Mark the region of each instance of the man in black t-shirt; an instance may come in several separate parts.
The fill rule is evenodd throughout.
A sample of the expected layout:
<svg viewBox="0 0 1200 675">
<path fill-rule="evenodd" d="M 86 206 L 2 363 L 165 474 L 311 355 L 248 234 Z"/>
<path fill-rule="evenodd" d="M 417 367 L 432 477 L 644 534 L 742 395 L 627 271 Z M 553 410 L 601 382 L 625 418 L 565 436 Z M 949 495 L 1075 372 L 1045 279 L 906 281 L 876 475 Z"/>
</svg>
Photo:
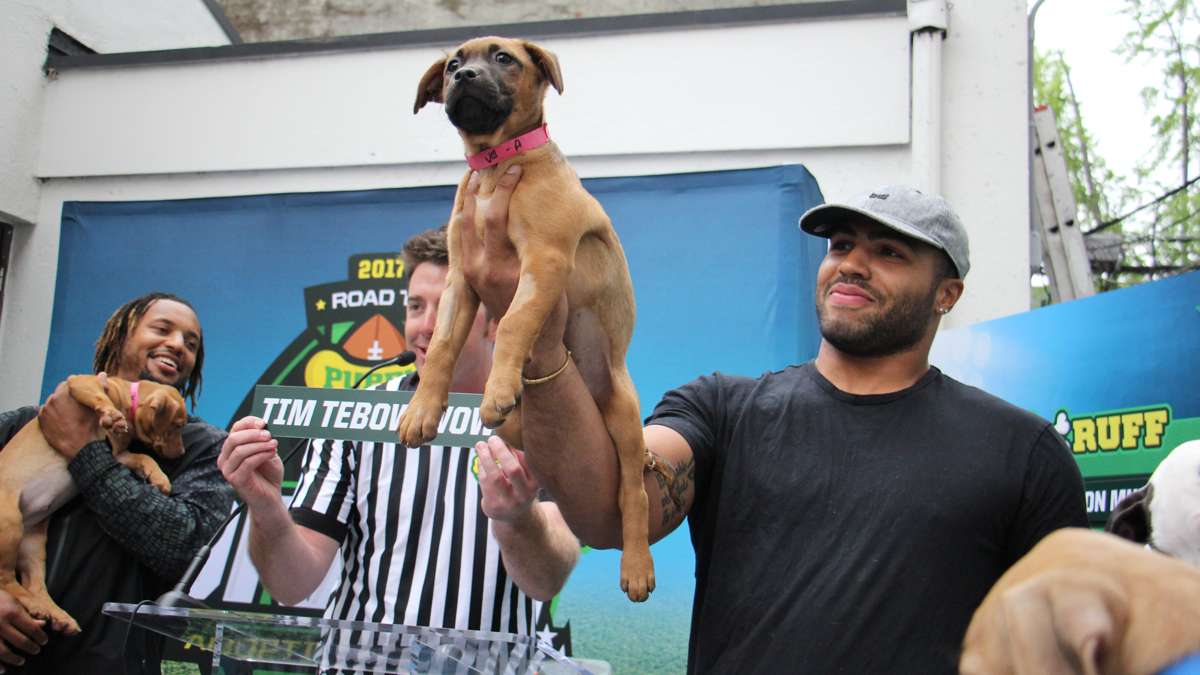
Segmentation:
<svg viewBox="0 0 1200 675">
<path fill-rule="evenodd" d="M 41 409 L 41 427 L 51 445 L 69 459 L 67 467 L 78 494 L 50 517 L 46 550 L 46 581 L 50 596 L 79 622 L 83 632 L 72 637 L 53 632 L 44 620 L 35 620 L 10 594 L 0 591 L 0 670 L 30 674 L 158 672 L 163 639 L 101 613 L 104 602 L 134 603 L 159 597 L 179 579 L 198 550 L 210 538 L 232 506 L 233 491 L 221 476 L 215 462 L 226 433 L 190 414 L 182 432 L 185 455 L 175 459 L 155 458 L 171 481 L 171 493 L 167 496 L 115 460 L 110 447 L 99 433 L 94 413 L 73 400 L 62 383 Z M 130 300 L 112 313 L 97 342 L 92 370 L 131 380 L 150 380 L 177 387 L 194 405 L 200 389 L 205 346 L 197 313 L 188 302 L 172 294 L 155 292 Z M 30 406 L 0 413 L 0 448 L 40 412 Z M 131 450 L 152 454 L 135 439 Z"/>
<path fill-rule="evenodd" d="M 1048 423 L 975 388 L 958 383 L 927 363 L 940 318 L 960 300 L 969 263 L 966 231 L 944 199 L 900 186 L 878 189 L 849 204 L 819 206 L 801 217 L 802 230 L 831 240 L 817 276 L 815 302 L 823 337 L 816 360 L 754 379 L 714 374 L 667 393 L 643 430 L 647 447 L 663 471 L 646 471 L 652 541 L 662 538 L 688 517 L 696 558 L 696 588 L 688 666 L 689 672 L 955 673 L 959 646 L 973 610 L 1003 571 L 1054 528 L 1086 525 L 1081 476 L 1065 444 Z M 591 392 L 604 392 L 603 383 L 588 380 L 598 369 L 584 367 L 602 347 L 582 324 L 569 324 L 564 300 L 549 316 L 525 366 L 525 381 L 545 378 L 522 393 L 523 435 L 529 464 L 582 541 L 597 548 L 621 545 L 616 455 Z M 464 270 L 492 311 L 503 310 L 515 290 L 518 265 L 504 233 L 508 198 L 517 179 L 506 175 L 486 207 L 483 237 L 468 227 L 463 233 Z"/>
</svg>

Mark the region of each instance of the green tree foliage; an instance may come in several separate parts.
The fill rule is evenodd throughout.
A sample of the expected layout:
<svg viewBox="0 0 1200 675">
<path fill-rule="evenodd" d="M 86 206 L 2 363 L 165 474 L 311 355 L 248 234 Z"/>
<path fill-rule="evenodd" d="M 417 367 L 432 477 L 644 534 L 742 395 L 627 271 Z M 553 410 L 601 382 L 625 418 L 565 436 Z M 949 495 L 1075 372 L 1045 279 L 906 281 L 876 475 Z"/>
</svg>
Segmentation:
<svg viewBox="0 0 1200 675">
<path fill-rule="evenodd" d="M 1127 0 L 1123 12 L 1134 24 L 1119 49 L 1127 60 L 1146 59 L 1162 66 L 1160 82 L 1145 87 L 1142 92 L 1143 102 L 1151 113 L 1155 143 L 1149 158 L 1138 167 L 1138 174 L 1152 199 L 1168 195 L 1152 204 L 1141 219 L 1142 233 L 1132 250 L 1132 259 L 1127 267 L 1135 267 L 1152 277 L 1200 267 L 1200 190 L 1197 140 L 1200 136 L 1196 115 L 1200 96 L 1200 4 L 1193 0 Z"/>
<path fill-rule="evenodd" d="M 1132 27 L 1116 50 L 1130 61 L 1140 59 L 1161 67 L 1161 80 L 1142 89 L 1143 102 L 1152 116 L 1153 145 L 1132 176 L 1115 175 L 1097 151 L 1096 143 L 1086 127 L 1083 111 L 1072 85 L 1070 68 L 1060 50 L 1036 51 L 1034 65 L 1034 105 L 1049 105 L 1056 114 L 1060 139 L 1078 206 L 1077 220 L 1085 233 L 1091 233 L 1089 248 L 1120 246 L 1123 261 L 1116 270 L 1095 272 L 1096 288 L 1106 290 L 1200 267 L 1200 181 L 1197 110 L 1200 99 L 1200 0 L 1127 0 L 1123 10 Z M 1102 237 L 1116 234 L 1112 240 L 1101 242 Z"/>
</svg>

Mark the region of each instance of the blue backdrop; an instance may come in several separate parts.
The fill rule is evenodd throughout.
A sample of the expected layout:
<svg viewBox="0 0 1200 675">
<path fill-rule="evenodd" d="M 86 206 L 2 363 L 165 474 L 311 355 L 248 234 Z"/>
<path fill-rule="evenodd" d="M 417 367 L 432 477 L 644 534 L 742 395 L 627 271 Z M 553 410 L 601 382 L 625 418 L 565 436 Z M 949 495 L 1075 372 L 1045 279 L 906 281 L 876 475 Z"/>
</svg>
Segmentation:
<svg viewBox="0 0 1200 675">
<path fill-rule="evenodd" d="M 347 280 L 347 259 L 357 254 L 398 250 L 405 238 L 447 220 L 453 194 L 451 186 L 148 202 L 69 202 L 64 206 L 59 266 L 42 397 L 69 374 L 89 371 L 95 338 L 110 312 L 129 298 L 154 290 L 173 292 L 193 302 L 202 323 L 207 351 L 202 395 L 196 412 L 218 426 L 227 426 L 240 402 L 272 362 L 309 328 L 302 289 Z M 812 299 L 816 271 L 826 241 L 805 235 L 796 227 L 799 214 L 822 199 L 815 180 L 801 165 L 762 169 L 583 181 L 609 213 L 626 250 L 637 296 L 638 319 L 628 359 L 646 414 L 666 390 L 713 370 L 754 375 L 813 357 L 819 341 Z M 571 621 L 575 654 L 609 660 L 622 672 L 682 671 L 693 587 L 693 559 L 685 527 L 654 547 L 659 588 L 648 603 L 633 607 L 617 588 L 617 553 L 588 552 L 559 600 L 555 624 Z"/>
<path fill-rule="evenodd" d="M 935 341 L 931 357 L 945 372 L 1052 420 L 1057 411 L 1065 407 L 1078 412 L 1131 408 L 1158 401 L 1171 402 L 1179 418 L 1200 417 L 1200 271 L 1186 274 L 944 332 Z"/>
<path fill-rule="evenodd" d="M 1085 479 L 1085 498 L 1091 524 L 1101 527 L 1122 496 L 1142 485 L 1164 457 L 1180 444 L 1200 437 L 1200 272 L 1193 272 L 945 332 L 936 339 L 930 359 L 949 375 L 983 389 L 1050 420 L 1067 441 Z M 1146 415 L 1158 416 L 1158 424 L 1148 424 Z M 1134 419 L 1129 436 L 1124 434 L 1130 416 Z M 1154 434 L 1136 426 L 1155 428 Z"/>
</svg>

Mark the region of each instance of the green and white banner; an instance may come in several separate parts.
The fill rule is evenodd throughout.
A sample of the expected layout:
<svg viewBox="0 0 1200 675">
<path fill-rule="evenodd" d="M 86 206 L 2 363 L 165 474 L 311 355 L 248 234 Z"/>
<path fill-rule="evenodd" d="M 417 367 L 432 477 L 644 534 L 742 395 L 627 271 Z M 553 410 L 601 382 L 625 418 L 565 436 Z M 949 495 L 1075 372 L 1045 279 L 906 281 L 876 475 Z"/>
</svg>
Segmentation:
<svg viewBox="0 0 1200 675">
<path fill-rule="evenodd" d="M 292 438 L 316 438 L 355 441 L 396 442 L 399 421 L 414 392 L 402 391 L 337 389 L 285 386 L 256 385 L 251 408 L 252 414 L 265 420 L 273 436 Z M 479 412 L 482 395 L 450 393 L 448 406 L 438 425 L 438 434 L 430 444 L 454 447 L 469 447 L 493 434 L 482 422 Z"/>
</svg>

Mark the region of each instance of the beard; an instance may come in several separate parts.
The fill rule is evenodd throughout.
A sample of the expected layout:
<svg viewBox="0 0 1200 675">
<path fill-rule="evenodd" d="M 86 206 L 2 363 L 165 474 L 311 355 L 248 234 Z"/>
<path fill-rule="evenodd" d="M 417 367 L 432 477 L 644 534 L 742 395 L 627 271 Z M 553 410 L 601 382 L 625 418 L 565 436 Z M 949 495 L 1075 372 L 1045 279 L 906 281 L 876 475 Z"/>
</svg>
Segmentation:
<svg viewBox="0 0 1200 675">
<path fill-rule="evenodd" d="M 821 290 L 815 304 L 822 337 L 839 351 L 855 357 L 878 357 L 887 356 L 907 350 L 919 342 L 925 335 L 934 312 L 933 305 L 937 289 L 936 285 L 927 292 L 903 296 L 881 297 L 873 288 L 851 280 L 843 278 L 832 280 Z M 858 320 L 851 318 L 835 318 L 826 314 L 824 310 L 829 287 L 837 283 L 847 283 L 868 289 L 880 306 L 876 312 Z"/>
<path fill-rule="evenodd" d="M 181 377 L 175 382 L 169 381 L 165 381 L 161 378 L 153 374 L 147 369 L 143 368 L 138 375 L 138 380 L 148 380 L 172 387 L 179 391 L 182 395 L 184 391 L 184 386 L 188 377 Z"/>
</svg>

